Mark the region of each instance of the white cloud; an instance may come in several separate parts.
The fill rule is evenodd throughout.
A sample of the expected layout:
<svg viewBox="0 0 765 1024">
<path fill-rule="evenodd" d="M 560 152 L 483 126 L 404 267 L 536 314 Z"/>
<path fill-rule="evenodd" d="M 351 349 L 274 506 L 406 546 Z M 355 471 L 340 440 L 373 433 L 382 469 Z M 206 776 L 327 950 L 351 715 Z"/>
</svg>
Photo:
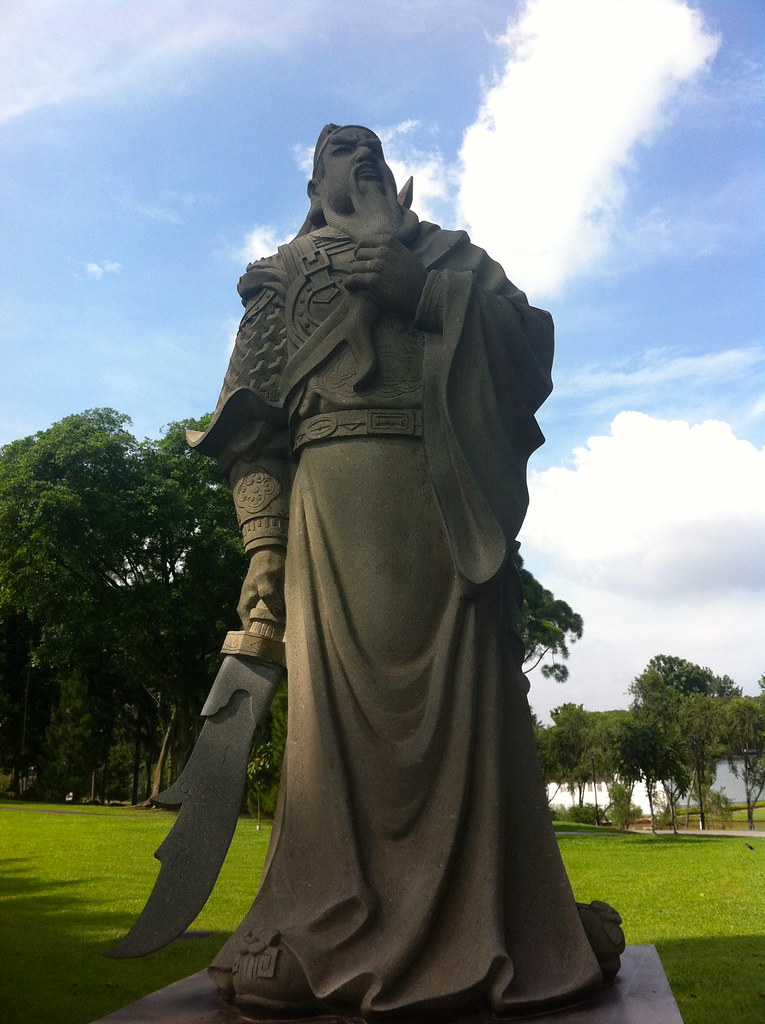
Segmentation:
<svg viewBox="0 0 765 1024">
<path fill-rule="evenodd" d="M 623 412 L 613 420 L 610 436 L 590 437 L 586 447 L 574 450 L 574 469 L 555 468 L 530 474 L 531 507 L 522 535 L 524 556 L 531 571 L 585 618 L 585 636 L 570 658 L 571 682 L 564 690 L 535 681 L 531 705 L 543 712 L 564 700 L 581 701 L 593 708 L 626 705 L 625 687 L 655 653 L 673 653 L 727 674 L 751 689 L 765 667 L 762 643 L 762 623 L 765 619 L 765 451 L 735 437 L 728 424 L 714 420 L 696 424 L 655 419 L 640 413 Z"/>
<path fill-rule="evenodd" d="M 440 221 L 454 219 L 454 197 L 458 184 L 457 169 L 447 163 L 438 148 L 422 148 L 422 138 L 428 134 L 417 120 L 409 120 L 379 132 L 384 146 L 386 159 L 401 190 L 409 177 L 413 177 L 413 207 L 422 219 Z"/>
<path fill-rule="evenodd" d="M 675 388 L 679 383 L 688 388 L 699 388 L 714 383 L 744 381 L 760 369 L 765 361 L 765 354 L 759 346 L 752 346 L 747 348 L 736 348 L 698 355 L 677 355 L 665 349 L 647 350 L 630 359 L 607 365 L 584 367 L 570 371 L 556 387 L 557 396 L 580 398 L 607 392 L 611 395 L 656 398 L 658 389 Z"/>
<path fill-rule="evenodd" d="M 648 143 L 669 117 L 669 104 L 680 86 L 709 62 L 720 42 L 706 31 L 700 14 L 678 0 L 530 0 L 500 42 L 507 55 L 502 73 L 487 87 L 477 121 L 466 131 L 462 148 L 461 219 L 522 286 L 537 295 L 552 295 L 572 276 L 583 273 L 608 252 L 626 192 L 625 175 L 639 143 Z"/>
<path fill-rule="evenodd" d="M 120 263 L 109 260 L 104 260 L 99 263 L 95 262 L 87 262 L 84 269 L 87 276 L 98 280 L 108 273 L 119 273 L 123 267 Z"/>
<path fill-rule="evenodd" d="M 241 0 L 234 0 L 215 7 L 201 0 L 164 0 L 160 4 L 143 0 L 99 0 L 98 4 L 87 0 L 17 0 L 0 8 L 0 122 L 39 108 L 81 98 L 99 98 L 119 92 L 127 99 L 136 91 L 186 88 L 191 77 L 198 73 L 198 56 L 204 55 L 207 68 L 211 54 L 254 48 L 275 52 L 308 35 L 313 29 L 313 19 L 306 15 L 304 2 L 254 4 Z"/>
<path fill-rule="evenodd" d="M 554 554 L 559 566 L 571 576 L 608 591 L 653 597 L 721 588 L 765 587 L 765 451 L 735 437 L 728 424 L 711 420 L 700 424 L 654 419 L 640 412 L 622 412 L 613 420 L 610 436 L 591 437 L 585 447 L 574 450 L 575 469 L 556 467 L 530 475 L 533 514 L 524 532 L 527 543 Z"/>
<path fill-rule="evenodd" d="M 256 225 L 244 238 L 240 246 L 233 251 L 232 256 L 238 264 L 247 264 L 274 254 L 279 246 L 289 241 L 295 234 L 297 229 L 290 232 L 286 232 L 271 225 Z"/>
</svg>

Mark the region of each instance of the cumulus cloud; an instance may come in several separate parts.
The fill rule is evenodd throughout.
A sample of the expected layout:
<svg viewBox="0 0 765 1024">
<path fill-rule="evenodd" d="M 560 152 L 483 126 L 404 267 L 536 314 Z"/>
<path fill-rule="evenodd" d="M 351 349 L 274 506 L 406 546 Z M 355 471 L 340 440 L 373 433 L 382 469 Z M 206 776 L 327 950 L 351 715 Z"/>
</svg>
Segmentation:
<svg viewBox="0 0 765 1024">
<path fill-rule="evenodd" d="M 626 193 L 626 175 L 639 143 L 648 143 L 670 115 L 670 104 L 681 85 L 706 66 L 717 50 L 720 41 L 706 30 L 700 14 L 679 0 L 530 0 L 499 42 L 507 57 L 502 71 L 486 89 L 479 116 L 463 137 L 460 200 L 461 218 L 522 285 L 537 295 L 555 294 L 569 277 L 585 272 L 608 252 Z"/>
<path fill-rule="evenodd" d="M 574 450 L 574 469 L 556 467 L 530 474 L 533 513 L 524 534 L 527 542 L 552 554 L 565 573 L 608 591 L 649 597 L 710 590 L 765 587 L 765 451 L 735 437 L 728 424 L 711 420 L 700 424 L 656 419 L 638 412 L 622 412 L 613 420 L 610 436 L 591 437 L 585 447 Z"/>
<path fill-rule="evenodd" d="M 765 451 L 735 436 L 727 423 L 711 420 L 696 424 L 652 418 L 642 413 L 622 412 L 614 419 L 609 436 L 590 437 L 586 446 L 575 450 L 573 469 L 557 467 L 530 474 L 531 507 L 522 535 L 524 557 L 532 571 L 585 618 L 585 637 L 572 654 L 570 690 L 563 692 L 536 680 L 532 705 L 544 711 L 564 700 L 577 700 L 595 708 L 626 705 L 625 688 L 655 653 L 673 653 L 730 675 L 751 690 L 762 669 L 761 625 L 765 609 Z"/>
<path fill-rule="evenodd" d="M 87 276 L 94 279 L 100 279 L 106 274 L 121 272 L 122 266 L 120 263 L 109 260 L 104 260 L 100 262 L 87 262 L 84 269 Z"/>
</svg>

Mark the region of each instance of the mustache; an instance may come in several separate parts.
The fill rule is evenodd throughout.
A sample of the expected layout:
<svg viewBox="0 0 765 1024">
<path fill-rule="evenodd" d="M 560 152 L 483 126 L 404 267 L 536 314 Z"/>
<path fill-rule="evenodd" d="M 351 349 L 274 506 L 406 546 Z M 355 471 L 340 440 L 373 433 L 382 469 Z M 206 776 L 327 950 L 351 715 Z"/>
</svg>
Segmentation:
<svg viewBox="0 0 765 1024">
<path fill-rule="evenodd" d="M 355 176 L 362 172 L 371 173 L 380 180 L 384 180 L 384 172 L 379 161 L 372 157 L 363 157 L 354 163 L 353 170 Z"/>
</svg>

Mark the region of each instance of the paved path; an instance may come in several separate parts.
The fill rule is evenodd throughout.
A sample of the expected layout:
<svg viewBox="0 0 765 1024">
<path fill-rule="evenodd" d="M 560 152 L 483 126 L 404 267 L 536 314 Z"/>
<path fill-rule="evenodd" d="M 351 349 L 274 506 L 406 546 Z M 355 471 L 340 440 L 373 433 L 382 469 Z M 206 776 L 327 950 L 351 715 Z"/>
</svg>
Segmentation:
<svg viewBox="0 0 765 1024">
<path fill-rule="evenodd" d="M 731 837 L 761 839 L 765 839 L 765 832 L 760 831 L 722 829 L 708 829 L 704 831 L 679 829 L 678 835 L 683 836 L 688 836 L 703 837 L 708 836 Z M 673 835 L 672 830 L 657 830 L 657 834 L 666 835 Z M 646 829 L 642 834 L 650 834 L 650 829 Z"/>
<path fill-rule="evenodd" d="M 682 829 L 676 834 L 680 837 L 690 837 L 699 838 L 712 837 L 765 839 L 765 832 L 761 831 L 737 830 L 706 830 L 702 832 L 697 830 L 686 830 Z M 621 831 L 604 828 L 598 831 L 590 830 L 564 830 L 555 832 L 557 837 L 573 836 L 577 837 L 588 836 L 597 838 L 602 837 L 617 837 L 623 835 L 634 835 L 651 836 L 651 829 L 634 829 Z M 673 836 L 672 830 L 657 830 L 656 835 Z"/>
</svg>

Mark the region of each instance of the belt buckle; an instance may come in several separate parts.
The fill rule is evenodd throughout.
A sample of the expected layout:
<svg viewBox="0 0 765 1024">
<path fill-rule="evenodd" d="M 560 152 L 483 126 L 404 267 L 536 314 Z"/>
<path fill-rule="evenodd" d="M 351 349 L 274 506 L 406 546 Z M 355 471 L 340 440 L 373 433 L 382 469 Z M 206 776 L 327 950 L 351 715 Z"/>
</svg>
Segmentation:
<svg viewBox="0 0 765 1024">
<path fill-rule="evenodd" d="M 367 423 L 369 432 L 375 434 L 386 434 L 409 435 L 414 434 L 415 421 L 414 410 L 369 410 Z"/>
</svg>

